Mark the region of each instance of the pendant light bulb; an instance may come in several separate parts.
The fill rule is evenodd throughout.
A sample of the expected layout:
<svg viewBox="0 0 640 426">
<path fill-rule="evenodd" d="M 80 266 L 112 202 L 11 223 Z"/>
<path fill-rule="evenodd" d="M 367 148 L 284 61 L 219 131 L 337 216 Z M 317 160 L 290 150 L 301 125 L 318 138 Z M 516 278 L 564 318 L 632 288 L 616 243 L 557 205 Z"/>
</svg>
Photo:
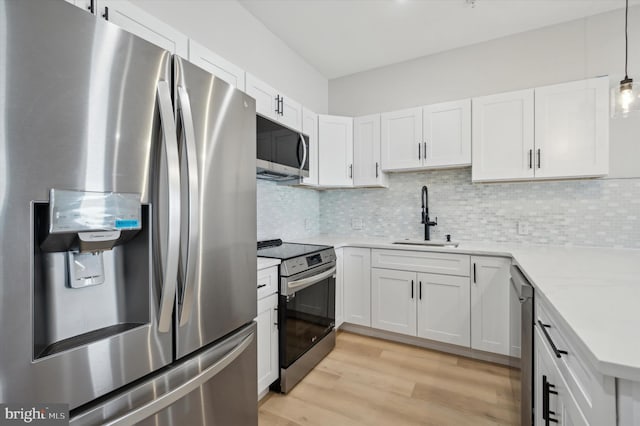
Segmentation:
<svg viewBox="0 0 640 426">
<path fill-rule="evenodd" d="M 613 117 L 627 117 L 631 112 L 640 111 L 640 90 L 637 85 L 633 86 L 633 79 L 628 77 L 628 10 L 629 12 L 628 0 L 626 0 L 625 15 L 625 78 L 621 80 L 618 87 L 614 87 L 611 91 L 611 113 Z"/>
</svg>

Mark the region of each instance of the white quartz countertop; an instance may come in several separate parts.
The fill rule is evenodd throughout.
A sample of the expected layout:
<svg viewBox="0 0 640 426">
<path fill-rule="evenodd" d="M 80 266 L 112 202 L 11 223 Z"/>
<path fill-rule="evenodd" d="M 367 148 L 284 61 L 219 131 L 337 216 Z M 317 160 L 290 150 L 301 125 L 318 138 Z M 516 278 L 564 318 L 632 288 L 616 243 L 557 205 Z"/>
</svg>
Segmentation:
<svg viewBox="0 0 640 426">
<path fill-rule="evenodd" d="M 269 258 L 257 257 L 257 270 L 260 270 L 268 268 L 279 265 L 282 261 L 278 259 Z"/>
<path fill-rule="evenodd" d="M 511 256 L 536 289 L 536 297 L 542 297 L 555 309 L 556 313 L 574 332 L 583 352 L 589 357 L 588 361 L 602 374 L 625 379 L 640 381 L 640 250 L 599 248 L 539 246 L 463 242 L 457 248 L 413 246 L 392 244 L 393 239 L 349 237 L 317 236 L 300 242 L 332 245 L 337 248 L 344 247 L 360 247 L 455 253 L 475 255 Z"/>
</svg>

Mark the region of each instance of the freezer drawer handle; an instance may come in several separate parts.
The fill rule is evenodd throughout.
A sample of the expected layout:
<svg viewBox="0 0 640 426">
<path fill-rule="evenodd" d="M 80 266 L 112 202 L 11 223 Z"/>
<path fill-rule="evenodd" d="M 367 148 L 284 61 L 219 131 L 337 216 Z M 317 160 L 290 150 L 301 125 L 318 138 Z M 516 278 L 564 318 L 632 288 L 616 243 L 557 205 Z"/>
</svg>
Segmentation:
<svg viewBox="0 0 640 426">
<path fill-rule="evenodd" d="M 568 353 L 567 351 L 563 350 L 559 350 L 556 346 L 547 330 L 546 329 L 551 327 L 550 325 L 546 324 L 545 324 L 540 320 L 538 320 L 538 323 L 542 331 L 550 345 L 557 358 L 561 358 L 562 354 L 567 355 Z"/>
<path fill-rule="evenodd" d="M 180 188 L 179 160 L 177 139 L 170 88 L 168 82 L 159 80 L 157 88 L 158 103 L 163 133 L 162 144 L 167 161 L 168 211 L 167 247 L 165 263 L 163 266 L 162 287 L 158 320 L 158 331 L 167 333 L 172 327 L 172 315 L 176 291 L 176 286 L 179 259 L 181 211 L 180 206 L 181 199 Z"/>
<path fill-rule="evenodd" d="M 250 345 L 254 339 L 254 333 L 246 337 L 233 349 L 229 352 L 220 360 L 203 371 L 197 376 L 182 384 L 174 390 L 159 397 L 145 404 L 110 422 L 105 423 L 105 425 L 114 426 L 123 426 L 133 425 L 141 421 L 150 417 L 163 409 L 168 407 L 188 394 L 201 386 L 222 371 L 239 357 Z"/>
<path fill-rule="evenodd" d="M 181 154 L 185 154 L 187 175 L 186 179 L 188 187 L 188 215 L 187 236 L 186 252 L 182 260 L 186 266 L 182 285 L 183 289 L 180 300 L 179 325 L 182 326 L 186 324 L 191 316 L 194 296 L 195 266 L 196 251 L 199 244 L 199 181 L 194 126 L 189 96 L 184 87 L 178 86 L 179 109 L 182 119 L 182 126 L 184 134 L 184 143 Z"/>
</svg>

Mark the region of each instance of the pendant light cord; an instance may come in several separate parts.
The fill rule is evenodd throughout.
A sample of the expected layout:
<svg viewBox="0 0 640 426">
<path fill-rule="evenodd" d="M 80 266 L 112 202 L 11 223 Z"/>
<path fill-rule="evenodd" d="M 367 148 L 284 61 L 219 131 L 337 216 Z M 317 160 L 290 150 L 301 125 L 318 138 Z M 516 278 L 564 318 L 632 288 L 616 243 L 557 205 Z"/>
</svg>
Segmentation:
<svg viewBox="0 0 640 426">
<path fill-rule="evenodd" d="M 629 0 L 626 0 L 625 15 L 625 79 L 628 79 L 628 18 Z"/>
</svg>

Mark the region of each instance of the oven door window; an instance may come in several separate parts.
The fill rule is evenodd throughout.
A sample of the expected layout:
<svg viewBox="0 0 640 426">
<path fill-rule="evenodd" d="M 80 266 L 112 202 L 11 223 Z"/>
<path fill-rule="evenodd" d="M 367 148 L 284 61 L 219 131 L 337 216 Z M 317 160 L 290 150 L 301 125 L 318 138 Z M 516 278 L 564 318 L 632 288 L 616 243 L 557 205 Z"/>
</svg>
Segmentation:
<svg viewBox="0 0 640 426">
<path fill-rule="evenodd" d="M 281 332 L 280 352 L 281 367 L 286 368 L 290 365 L 331 331 L 335 324 L 335 279 L 331 277 L 298 291 L 291 296 L 280 296 Z"/>
</svg>

